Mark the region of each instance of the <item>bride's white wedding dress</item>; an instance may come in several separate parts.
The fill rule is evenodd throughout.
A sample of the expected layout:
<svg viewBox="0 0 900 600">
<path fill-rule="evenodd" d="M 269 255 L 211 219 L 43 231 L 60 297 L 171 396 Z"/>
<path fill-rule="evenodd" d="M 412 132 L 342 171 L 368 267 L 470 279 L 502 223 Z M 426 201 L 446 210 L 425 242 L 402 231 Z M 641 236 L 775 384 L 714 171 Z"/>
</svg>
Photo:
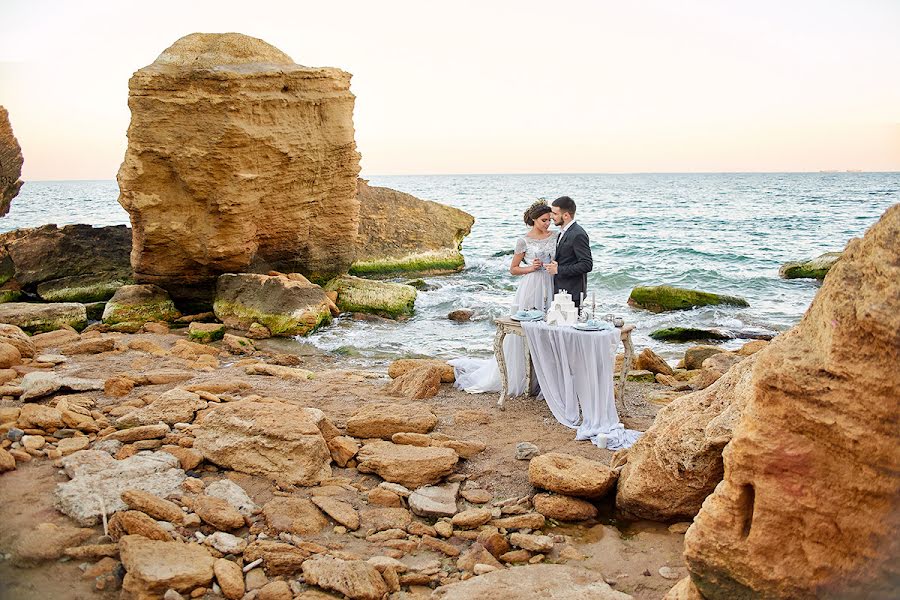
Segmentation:
<svg viewBox="0 0 900 600">
<path fill-rule="evenodd" d="M 470 393 L 500 392 L 501 382 L 499 367 L 495 357 L 487 359 L 460 358 L 447 361 L 453 366 L 456 378 L 454 386 Z M 545 311 L 549 308 L 553 295 L 553 278 L 546 270 L 542 269 L 521 276 L 514 301 L 511 307 L 511 314 L 520 310 L 539 309 Z M 518 396 L 525 392 L 526 378 L 524 360 L 524 342 L 522 336 L 510 335 L 504 339 L 503 351 L 507 369 L 508 391 L 509 396 Z M 555 258 L 556 243 L 559 233 L 553 232 L 546 239 L 540 240 L 524 236 L 517 240 L 515 254 L 525 252 L 523 263 L 530 264 L 536 257 L 547 263 Z"/>
</svg>

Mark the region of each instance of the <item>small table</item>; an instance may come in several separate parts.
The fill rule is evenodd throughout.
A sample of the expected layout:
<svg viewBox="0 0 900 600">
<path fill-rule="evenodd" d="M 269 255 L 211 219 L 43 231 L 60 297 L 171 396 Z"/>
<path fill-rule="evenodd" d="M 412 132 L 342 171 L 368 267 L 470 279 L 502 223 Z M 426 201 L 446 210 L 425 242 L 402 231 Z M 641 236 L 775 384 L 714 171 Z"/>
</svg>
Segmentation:
<svg viewBox="0 0 900 600">
<path fill-rule="evenodd" d="M 503 352 L 503 342 L 506 336 L 511 333 L 523 338 L 526 373 L 526 394 L 530 395 L 532 378 L 532 366 L 529 346 L 520 322 L 507 317 L 495 318 L 497 329 L 494 344 L 494 353 L 498 363 L 501 380 L 501 391 L 497 405 L 500 410 L 504 410 L 508 389 L 508 379 L 505 358 Z M 621 339 L 625 352 L 619 381 L 616 387 L 615 397 L 617 410 L 622 414 L 626 414 L 624 393 L 628 373 L 631 369 L 633 358 L 633 346 L 631 336 L 634 325 L 625 323 L 621 329 Z"/>
</svg>

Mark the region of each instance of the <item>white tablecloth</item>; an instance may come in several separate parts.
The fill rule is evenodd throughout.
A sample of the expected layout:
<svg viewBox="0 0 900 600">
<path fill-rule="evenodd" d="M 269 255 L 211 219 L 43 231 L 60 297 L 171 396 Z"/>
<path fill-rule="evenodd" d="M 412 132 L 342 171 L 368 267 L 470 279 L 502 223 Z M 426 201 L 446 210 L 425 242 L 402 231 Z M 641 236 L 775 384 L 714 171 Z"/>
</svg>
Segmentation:
<svg viewBox="0 0 900 600">
<path fill-rule="evenodd" d="M 595 332 L 584 332 L 565 326 L 550 326 L 543 322 L 523 322 L 522 326 L 527 339 L 535 372 L 544 398 L 553 414 L 560 423 L 576 430 L 576 440 L 589 439 L 598 446 L 616 450 L 631 446 L 642 432 L 625 429 L 617 414 L 613 388 L 613 375 L 615 356 L 621 333 L 618 328 Z"/>
</svg>

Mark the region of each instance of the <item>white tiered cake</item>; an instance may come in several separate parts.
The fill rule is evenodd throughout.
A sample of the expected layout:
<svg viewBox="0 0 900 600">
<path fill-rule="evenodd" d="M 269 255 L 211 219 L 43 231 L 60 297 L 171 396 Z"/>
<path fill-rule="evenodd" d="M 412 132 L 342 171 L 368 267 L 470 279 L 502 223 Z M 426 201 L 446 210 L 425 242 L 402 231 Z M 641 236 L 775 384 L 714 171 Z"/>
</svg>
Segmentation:
<svg viewBox="0 0 900 600">
<path fill-rule="evenodd" d="M 563 290 L 556 294 L 553 299 L 549 310 L 546 317 L 546 322 L 551 325 L 573 325 L 577 323 L 578 317 L 578 312 L 570 294 Z"/>
</svg>

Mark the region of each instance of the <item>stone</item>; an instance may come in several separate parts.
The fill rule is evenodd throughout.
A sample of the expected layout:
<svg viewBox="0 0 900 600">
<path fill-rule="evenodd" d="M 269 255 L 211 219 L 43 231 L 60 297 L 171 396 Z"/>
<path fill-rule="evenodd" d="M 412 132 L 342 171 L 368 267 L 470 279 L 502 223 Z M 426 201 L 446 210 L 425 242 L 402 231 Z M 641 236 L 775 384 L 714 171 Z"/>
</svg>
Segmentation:
<svg viewBox="0 0 900 600">
<path fill-rule="evenodd" d="M 704 598 L 767 597 L 858 597 L 887 598 L 896 595 L 900 561 L 898 505 L 900 494 L 900 449 L 896 444 L 900 353 L 897 334 L 900 329 L 900 206 L 894 204 L 861 239 L 850 240 L 839 261 L 831 269 L 803 318 L 793 329 L 777 336 L 767 347 L 738 364 L 724 378 L 755 358 L 746 406 L 723 453 L 724 477 L 704 502 L 685 538 L 685 557 L 692 581 Z"/>
<path fill-rule="evenodd" d="M 375 505 L 389 507 L 402 507 L 403 505 L 401 498 L 398 494 L 379 487 L 376 487 L 368 492 L 367 500 L 370 505 Z"/>
<path fill-rule="evenodd" d="M 244 578 L 241 567 L 236 563 L 232 561 L 222 558 L 215 560 L 213 567 L 215 578 L 222 591 L 223 596 L 228 600 L 240 600 L 245 593 Z"/>
<path fill-rule="evenodd" d="M 646 370 L 630 370 L 626 375 L 626 379 L 627 381 L 651 383 L 655 381 L 655 376 L 653 372 Z"/>
<path fill-rule="evenodd" d="M 632 596 L 612 589 L 603 579 L 602 574 L 598 571 L 570 565 L 538 564 L 508 569 L 501 569 L 473 578 L 437 588 L 431 596 L 436 600 L 495 600 L 499 598 L 557 598 L 569 600 L 630 600 Z"/>
<path fill-rule="evenodd" d="M 653 331 L 649 334 L 651 338 L 659 341 L 674 342 L 684 342 L 704 340 L 717 341 L 723 341 L 731 339 L 735 336 L 733 332 L 717 329 L 673 326 L 659 329 Z"/>
<path fill-rule="evenodd" d="M 243 488 L 236 483 L 227 479 L 222 479 L 211 483 L 207 486 L 204 491 L 207 496 L 219 498 L 226 501 L 242 515 L 249 518 L 258 512 L 259 509 Z"/>
<path fill-rule="evenodd" d="M 256 340 L 265 339 L 272 337 L 271 331 L 267 327 L 257 322 L 253 322 L 247 330 L 246 334 L 247 338 Z"/>
<path fill-rule="evenodd" d="M 684 577 L 664 596 L 663 600 L 703 600 L 703 598 L 689 577 Z"/>
<path fill-rule="evenodd" d="M 769 343 L 769 341 L 763 340 L 753 340 L 743 345 L 737 352 L 738 355 L 743 356 L 749 356 L 759 351 L 766 347 Z"/>
<path fill-rule="evenodd" d="M 668 528 L 669 532 L 676 534 L 684 534 L 688 530 L 692 523 L 690 522 L 680 522 L 672 524 Z"/>
<path fill-rule="evenodd" d="M 329 449 L 332 458 L 339 467 L 346 467 L 348 462 L 354 458 L 359 450 L 360 444 L 354 438 L 347 436 L 337 436 L 327 441 L 327 445 Z"/>
<path fill-rule="evenodd" d="M 120 430 L 109 434 L 102 439 L 107 440 L 114 440 L 129 443 L 145 440 L 161 439 L 170 433 L 170 429 L 168 425 L 164 423 L 159 423 L 152 425 L 142 425 Z"/>
<path fill-rule="evenodd" d="M 142 490 L 138 489 L 129 489 L 122 492 L 120 496 L 122 500 L 130 509 L 143 512 L 155 519 L 166 521 L 176 524 L 181 524 L 184 520 L 185 515 L 179 506 L 174 503 Z"/>
<path fill-rule="evenodd" d="M 493 498 L 493 494 L 486 490 L 475 488 L 469 488 L 467 487 L 461 491 L 461 496 L 468 502 L 474 504 L 484 504 L 491 501 Z"/>
<path fill-rule="evenodd" d="M 268 527 L 278 532 L 284 531 L 298 535 L 313 535 L 318 533 L 328 525 L 328 521 L 312 501 L 306 498 L 284 497 L 276 497 L 269 501 L 261 508 Z"/>
<path fill-rule="evenodd" d="M 195 393 L 176 388 L 164 393 L 158 398 L 145 407 L 139 408 L 117 419 L 116 427 L 130 427 L 160 423 L 161 422 L 170 425 L 177 423 L 193 423 L 196 412 L 206 408 L 208 403 Z"/>
<path fill-rule="evenodd" d="M 293 594 L 287 582 L 283 581 L 272 581 L 259 589 L 258 595 L 256 596 L 257 600 L 293 600 Z"/>
<path fill-rule="evenodd" d="M 217 531 L 208 536 L 203 540 L 205 544 L 214 548 L 218 551 L 224 554 L 241 554 L 247 546 L 247 541 L 241 537 L 222 531 Z"/>
<path fill-rule="evenodd" d="M 77 332 L 66 329 L 61 329 L 53 331 L 34 335 L 29 339 L 36 351 L 41 351 L 53 348 L 58 348 L 79 340 L 80 336 Z"/>
<path fill-rule="evenodd" d="M 174 541 L 163 541 L 151 540 L 138 536 L 129 535 L 123 537 L 119 542 L 121 560 L 126 573 L 122 586 L 124 591 L 137 595 L 144 594 L 162 594 L 169 589 L 186 592 L 200 586 L 207 586 L 212 582 L 214 559 L 202 546 Z"/>
<path fill-rule="evenodd" d="M 587 498 L 600 498 L 616 485 L 616 472 L 600 462 L 561 453 L 547 453 L 534 458 L 529 464 L 529 480 L 533 486 L 561 494 Z"/>
<path fill-rule="evenodd" d="M 36 404 L 26 404 L 21 407 L 16 423 L 23 429 L 39 429 L 47 431 L 51 431 L 65 427 L 62 417 L 62 413 L 56 408 L 44 405 Z"/>
<path fill-rule="evenodd" d="M 401 508 L 395 508 L 369 507 L 360 510 L 361 528 L 364 531 L 374 530 L 375 531 L 382 531 L 394 529 L 401 530 L 406 530 L 412 521 L 412 517 L 409 511 Z"/>
<path fill-rule="evenodd" d="M 380 275 L 388 273 L 411 272 L 433 274 L 460 271 L 465 263 L 460 251 L 463 240 L 469 233 L 475 218 L 461 210 L 430 201 L 421 200 L 409 194 L 382 187 L 370 186 L 366 180 L 358 179 L 358 194 L 361 214 L 368 216 L 360 220 L 356 259 L 351 268 L 351 273 L 357 275 Z"/>
<path fill-rule="evenodd" d="M 702 369 L 719 371 L 718 372 L 723 374 L 735 364 L 743 360 L 744 356 L 729 352 L 721 352 L 712 355 L 704 360 L 701 365 Z"/>
<path fill-rule="evenodd" d="M 385 386 L 385 392 L 391 395 L 413 399 L 421 399 L 433 397 L 439 392 L 442 379 L 443 367 L 437 366 L 424 366 L 408 371 Z"/>
<path fill-rule="evenodd" d="M 633 289 L 628 299 L 628 304 L 633 307 L 646 309 L 652 312 L 661 312 L 673 310 L 687 310 L 699 306 L 722 305 L 731 305 L 741 307 L 746 307 L 750 304 L 742 298 L 693 290 L 677 288 L 670 286 L 640 286 Z"/>
<path fill-rule="evenodd" d="M 0 448 L 0 473 L 2 473 L 16 469 L 16 461 L 13 455 L 10 454 L 6 449 Z"/>
<path fill-rule="evenodd" d="M 389 439 L 396 433 L 407 432 L 424 434 L 430 432 L 437 424 L 437 418 L 428 405 L 418 402 L 411 402 L 406 404 L 386 403 L 369 403 L 358 409 L 346 422 L 347 435 L 362 439 L 373 438 Z"/>
<path fill-rule="evenodd" d="M 518 442 L 516 445 L 516 449 L 515 458 L 518 460 L 530 460 L 540 454 L 540 449 L 535 444 L 528 442 Z"/>
<path fill-rule="evenodd" d="M 25 449 L 30 450 L 38 450 L 43 447 L 47 443 L 43 436 L 33 435 L 25 435 L 21 438 L 20 442 Z"/>
<path fill-rule="evenodd" d="M 359 515 L 350 503 L 340 499 L 324 496 L 314 496 L 310 499 L 316 506 L 335 521 L 349 530 L 352 531 L 359 529 L 360 523 Z"/>
<path fill-rule="evenodd" d="M 194 342 L 206 344 L 223 339 L 225 332 L 225 325 L 217 323 L 190 322 L 188 329 L 188 338 Z"/>
<path fill-rule="evenodd" d="M 39 297 L 43 300 L 49 302 L 80 302 L 86 304 L 86 310 L 93 303 L 101 303 L 110 299 L 118 288 L 131 283 L 130 277 L 124 274 L 112 273 L 78 275 L 61 278 L 37 284 L 36 290 Z"/>
<path fill-rule="evenodd" d="M 701 369 L 696 376 L 690 380 L 690 386 L 696 390 L 703 390 L 708 388 L 722 377 L 722 372 L 714 369 Z"/>
<path fill-rule="evenodd" d="M 45 304 L 10 302 L 0 304 L 0 322 L 16 326 L 29 333 L 41 333 L 69 327 L 81 329 L 87 325 L 87 315 L 84 305 L 79 303 L 63 303 Z"/>
<path fill-rule="evenodd" d="M 12 549 L 14 563 L 18 566 L 29 566 L 40 562 L 59 559 L 63 556 L 66 548 L 79 545 L 93 535 L 93 530 L 85 528 L 79 528 L 66 525 L 59 526 L 53 523 L 45 522 L 26 530 L 21 533 Z"/>
<path fill-rule="evenodd" d="M 322 288 L 307 281 L 292 280 L 285 276 L 274 276 L 246 273 L 230 273 L 218 276 L 214 306 L 216 317 L 231 328 L 246 331 L 255 323 L 260 324 L 266 328 L 271 336 L 289 337 L 299 335 L 308 335 L 320 327 L 331 322 L 330 301 Z"/>
<path fill-rule="evenodd" d="M 317 555 L 304 562 L 302 566 L 303 577 L 307 583 L 343 594 L 347 597 L 356 600 L 380 600 L 387 594 L 388 590 L 383 578 L 377 569 L 372 565 L 360 560 L 343 560 L 329 556 Z"/>
<path fill-rule="evenodd" d="M 452 321 L 459 322 L 467 322 L 471 320 L 475 313 L 472 309 L 458 309 L 448 313 L 447 318 Z"/>
<path fill-rule="evenodd" d="M 212 496 L 201 495 L 195 498 L 192 507 L 194 512 L 205 522 L 220 530 L 228 531 L 245 526 L 244 517 L 230 504 L 225 500 Z"/>
<path fill-rule="evenodd" d="M 225 334 L 223 337 L 222 347 L 231 354 L 236 355 L 252 354 L 256 350 L 255 346 L 251 340 L 247 338 L 230 334 Z"/>
<path fill-rule="evenodd" d="M 24 161 L 20 146 L 13 133 L 7 110 L 0 105 L 0 218 L 8 213 L 12 199 L 16 197 L 23 183 L 21 179 L 21 171 Z"/>
<path fill-rule="evenodd" d="M 109 527 L 110 535 L 114 540 L 119 538 L 124 535 L 139 535 L 149 539 L 165 541 L 171 540 L 171 537 L 166 530 L 162 527 L 152 518 L 143 512 L 132 510 L 116 512 L 109 521 Z"/>
<path fill-rule="evenodd" d="M 455 381 L 454 368 L 444 361 L 435 359 L 399 359 L 392 362 L 388 368 L 388 376 L 395 380 L 408 372 L 423 366 L 434 366 L 441 368 L 441 383 L 451 383 Z"/>
<path fill-rule="evenodd" d="M 30 337 L 21 329 L 14 325 L 0 323 L 0 341 L 13 347 L 18 351 L 20 358 L 30 358 L 35 356 L 38 352 L 37 348 Z M 10 381 L 18 377 L 18 373 L 13 369 L 3 369 L 2 372 L 7 374 L 12 373 L 12 376 L 6 376 L 6 382 Z"/>
<path fill-rule="evenodd" d="M 325 287 L 325 291 L 337 292 L 338 296 L 336 303 L 337 307 L 343 312 L 375 314 L 382 317 L 395 319 L 412 315 L 416 296 L 415 288 L 403 284 L 365 279 L 347 275 L 332 279 Z"/>
<path fill-rule="evenodd" d="M 685 352 L 683 361 L 684 368 L 689 370 L 702 368 L 702 363 L 711 356 L 718 353 L 727 352 L 723 348 L 715 346 L 695 346 L 688 348 Z"/>
<path fill-rule="evenodd" d="M 502 564 L 489 552 L 479 543 L 475 542 L 464 552 L 456 562 L 456 566 L 458 570 L 463 571 L 473 572 L 478 565 L 485 565 L 493 567 L 502 568 Z"/>
<path fill-rule="evenodd" d="M 215 406 L 196 420 L 192 432 L 195 438 L 193 447 L 202 453 L 207 461 L 239 472 L 270 477 L 286 484 L 314 485 L 331 476 L 331 455 L 317 423 L 322 419 L 321 412 L 282 402 L 258 402 L 245 400 Z"/>
<path fill-rule="evenodd" d="M 534 552 L 544 553 L 549 552 L 553 549 L 554 543 L 552 537 L 547 535 L 538 535 L 518 533 L 512 533 L 509 537 L 510 545 Z"/>
<path fill-rule="evenodd" d="M 88 339 L 82 339 L 65 345 L 60 348 L 60 352 L 64 355 L 97 354 L 112 351 L 116 349 L 116 339 L 113 337 L 93 337 Z"/>
<path fill-rule="evenodd" d="M 102 319 L 103 323 L 111 325 L 126 323 L 133 323 L 142 325 L 148 322 L 171 322 L 182 315 L 175 307 L 169 295 L 164 289 L 152 284 L 125 285 L 119 288 L 108 302 L 103 312 Z"/>
<path fill-rule="evenodd" d="M 33 371 L 25 374 L 22 381 L 23 392 L 20 398 L 23 402 L 30 402 L 58 392 L 81 392 L 99 390 L 103 388 L 103 380 L 92 380 L 61 376 L 54 372 Z"/>
<path fill-rule="evenodd" d="M 248 571 L 245 576 L 245 588 L 250 592 L 254 592 L 251 597 L 255 597 L 259 590 L 268 583 L 268 578 L 265 571 L 261 568 L 253 568 Z"/>
<path fill-rule="evenodd" d="M 257 540 L 247 545 L 244 551 L 243 556 L 246 565 L 261 558 L 266 573 L 272 576 L 287 575 L 292 575 L 298 572 L 306 559 L 310 556 L 310 552 L 294 545 L 266 540 Z M 247 588 L 252 589 L 257 586 L 252 586 L 248 583 Z M 247 581 L 250 582 L 249 572 Z"/>
<path fill-rule="evenodd" d="M 442 553 L 450 557 L 455 557 L 460 555 L 460 549 L 448 542 L 426 535 L 421 538 L 421 545 L 425 547 Z"/>
<path fill-rule="evenodd" d="M 463 511 L 458 513 L 452 517 L 451 521 L 454 527 L 465 529 L 471 529 L 479 527 L 489 522 L 492 518 L 492 513 L 491 509 L 484 508 L 480 509 L 475 508 Z"/>
<path fill-rule="evenodd" d="M 826 252 L 815 258 L 804 261 L 796 261 L 784 263 L 779 270 L 779 276 L 786 279 L 805 278 L 823 280 L 830 270 L 842 256 L 842 252 Z"/>
<path fill-rule="evenodd" d="M 508 529 L 542 529 L 545 524 L 545 519 L 543 515 L 538 513 L 529 513 L 525 514 L 511 516 L 493 519 L 489 524 L 494 527 Z"/>
<path fill-rule="evenodd" d="M 197 468 L 203 460 L 203 454 L 192 448 L 188 448 L 172 445 L 164 445 L 160 447 L 161 451 L 171 454 L 177 458 L 182 469 L 186 471 L 193 470 Z"/>
<path fill-rule="evenodd" d="M 420 487 L 412 492 L 408 499 L 409 508 L 412 513 L 423 517 L 450 517 L 456 514 L 458 510 L 456 501 L 459 490 L 459 483 L 449 483 L 441 485 Z"/>
<path fill-rule="evenodd" d="M 102 507 L 108 514 L 127 509 L 127 505 L 121 499 L 122 492 L 131 489 L 139 489 L 160 497 L 165 497 L 176 491 L 185 478 L 184 471 L 178 468 L 178 461 L 171 455 L 160 452 L 136 455 L 123 460 L 116 460 L 106 452 L 99 450 L 84 450 L 62 458 L 63 469 L 72 480 L 58 485 L 55 492 L 57 508 L 84 526 L 90 526 L 99 522 Z"/>
<path fill-rule="evenodd" d="M 647 370 L 657 374 L 669 375 L 670 376 L 674 374 L 673 370 L 664 359 L 654 352 L 649 348 L 644 348 L 635 359 L 633 368 L 640 370 Z"/>
<path fill-rule="evenodd" d="M 22 360 L 22 356 L 17 348 L 11 344 L 0 341 L 0 368 L 7 369 L 13 366 L 21 364 Z"/>
<path fill-rule="evenodd" d="M 452 473 L 458 459 L 456 452 L 448 448 L 405 446 L 383 441 L 378 441 L 363 446 L 357 455 L 358 464 L 357 468 L 360 472 L 377 474 L 387 481 L 401 484 L 409 488 L 415 488 L 436 483 L 443 477 Z"/>
<path fill-rule="evenodd" d="M 352 117 L 354 97 L 349 88 L 351 74 L 332 68 L 313 68 L 296 65 L 288 56 L 259 39 L 235 33 L 214 34 L 194 33 L 179 39 L 152 64 L 137 71 L 129 81 L 129 106 L 133 115 L 128 132 L 129 145 L 119 173 L 120 203 L 129 212 L 134 228 L 133 266 L 138 280 L 160 284 L 178 297 L 194 298 L 220 274 L 275 269 L 284 272 L 300 271 L 316 280 L 346 272 L 356 255 L 356 238 L 360 220 L 356 186 L 360 159 L 355 147 Z M 223 152 L 222 132 L 228 132 L 228 152 Z M 202 233 L 192 226 L 202 222 Z M 227 103 L 233 110 L 220 110 Z M 187 134 L 192 144 L 182 142 Z"/>
<path fill-rule="evenodd" d="M 672 376 L 661 374 L 656 374 L 656 381 L 659 383 L 667 386 L 673 388 L 673 391 L 686 391 L 692 389 L 689 383 L 677 380 L 674 376 Z"/>
<path fill-rule="evenodd" d="M 691 518 L 698 512 L 704 500 L 723 478 L 722 450 L 731 439 L 733 431 L 752 393 L 750 381 L 757 354 L 746 359 L 707 389 L 682 396 L 661 409 L 650 427 L 624 455 L 625 464 L 620 471 L 615 503 L 619 510 L 636 517 L 661 521 Z"/>
<path fill-rule="evenodd" d="M 568 521 L 572 522 L 590 520 L 596 518 L 598 514 L 596 506 L 582 499 L 558 494 L 536 494 L 533 499 L 534 510 L 548 518 L 560 521 Z"/>
</svg>

